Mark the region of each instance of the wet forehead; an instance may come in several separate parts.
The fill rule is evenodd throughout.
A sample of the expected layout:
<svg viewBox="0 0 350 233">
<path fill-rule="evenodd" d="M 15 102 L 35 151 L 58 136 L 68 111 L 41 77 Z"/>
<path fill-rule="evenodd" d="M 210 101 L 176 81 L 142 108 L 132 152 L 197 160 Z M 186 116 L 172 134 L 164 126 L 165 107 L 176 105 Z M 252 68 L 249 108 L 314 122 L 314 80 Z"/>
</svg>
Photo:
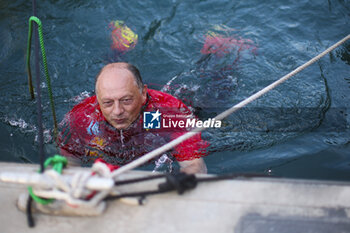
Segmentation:
<svg viewBox="0 0 350 233">
<path fill-rule="evenodd" d="M 101 98 L 123 98 L 124 96 L 137 94 L 138 90 L 138 87 L 132 73 L 128 70 L 124 68 L 111 68 L 103 71 L 100 75 L 97 81 L 96 86 L 97 95 Z"/>
</svg>

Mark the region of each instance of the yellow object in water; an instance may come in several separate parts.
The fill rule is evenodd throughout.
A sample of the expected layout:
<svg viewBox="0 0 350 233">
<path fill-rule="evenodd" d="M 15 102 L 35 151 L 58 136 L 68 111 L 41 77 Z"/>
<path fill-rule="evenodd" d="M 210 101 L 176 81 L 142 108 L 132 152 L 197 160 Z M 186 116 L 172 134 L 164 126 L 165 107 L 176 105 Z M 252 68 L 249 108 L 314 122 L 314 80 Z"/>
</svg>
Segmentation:
<svg viewBox="0 0 350 233">
<path fill-rule="evenodd" d="M 109 26 L 112 30 L 111 34 L 112 44 L 112 49 L 115 49 L 119 51 L 124 52 L 131 50 L 136 46 L 138 39 L 138 35 L 131 30 L 124 22 L 125 21 L 118 20 L 110 22 Z"/>
</svg>

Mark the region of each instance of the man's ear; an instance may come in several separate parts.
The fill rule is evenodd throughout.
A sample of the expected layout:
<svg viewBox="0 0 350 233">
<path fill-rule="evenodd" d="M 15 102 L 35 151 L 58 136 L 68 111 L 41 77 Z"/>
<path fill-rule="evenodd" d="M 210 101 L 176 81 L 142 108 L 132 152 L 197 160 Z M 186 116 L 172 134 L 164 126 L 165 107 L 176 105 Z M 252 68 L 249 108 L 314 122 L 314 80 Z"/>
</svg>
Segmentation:
<svg viewBox="0 0 350 233">
<path fill-rule="evenodd" d="M 146 84 L 145 83 L 142 91 L 143 104 L 144 103 L 145 103 L 147 99 L 148 88 Z"/>
</svg>

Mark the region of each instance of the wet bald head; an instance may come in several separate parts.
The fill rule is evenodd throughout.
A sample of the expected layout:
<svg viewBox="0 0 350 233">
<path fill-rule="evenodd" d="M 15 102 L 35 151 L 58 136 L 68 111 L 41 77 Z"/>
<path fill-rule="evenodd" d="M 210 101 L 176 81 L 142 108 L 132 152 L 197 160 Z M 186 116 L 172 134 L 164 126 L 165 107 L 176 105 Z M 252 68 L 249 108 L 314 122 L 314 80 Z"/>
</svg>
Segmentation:
<svg viewBox="0 0 350 233">
<path fill-rule="evenodd" d="M 123 69 L 129 71 L 132 75 L 134 79 L 135 83 L 142 92 L 144 85 L 142 78 L 138 69 L 133 65 L 129 63 L 123 62 L 118 62 L 116 63 L 111 63 L 103 67 L 98 74 L 95 79 L 95 91 L 97 94 L 97 84 L 100 76 L 105 72 L 116 72 L 119 70 Z"/>
</svg>

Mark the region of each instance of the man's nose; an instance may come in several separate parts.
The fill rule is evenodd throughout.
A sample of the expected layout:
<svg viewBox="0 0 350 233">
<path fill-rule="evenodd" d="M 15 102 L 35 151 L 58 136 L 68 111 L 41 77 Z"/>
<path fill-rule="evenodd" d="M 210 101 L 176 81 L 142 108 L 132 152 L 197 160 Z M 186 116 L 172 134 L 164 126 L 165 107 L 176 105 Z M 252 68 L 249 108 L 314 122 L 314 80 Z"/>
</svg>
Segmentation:
<svg viewBox="0 0 350 233">
<path fill-rule="evenodd" d="M 113 108 L 113 114 L 117 116 L 123 114 L 124 110 L 123 106 L 118 102 L 120 101 L 116 101 Z"/>
</svg>

